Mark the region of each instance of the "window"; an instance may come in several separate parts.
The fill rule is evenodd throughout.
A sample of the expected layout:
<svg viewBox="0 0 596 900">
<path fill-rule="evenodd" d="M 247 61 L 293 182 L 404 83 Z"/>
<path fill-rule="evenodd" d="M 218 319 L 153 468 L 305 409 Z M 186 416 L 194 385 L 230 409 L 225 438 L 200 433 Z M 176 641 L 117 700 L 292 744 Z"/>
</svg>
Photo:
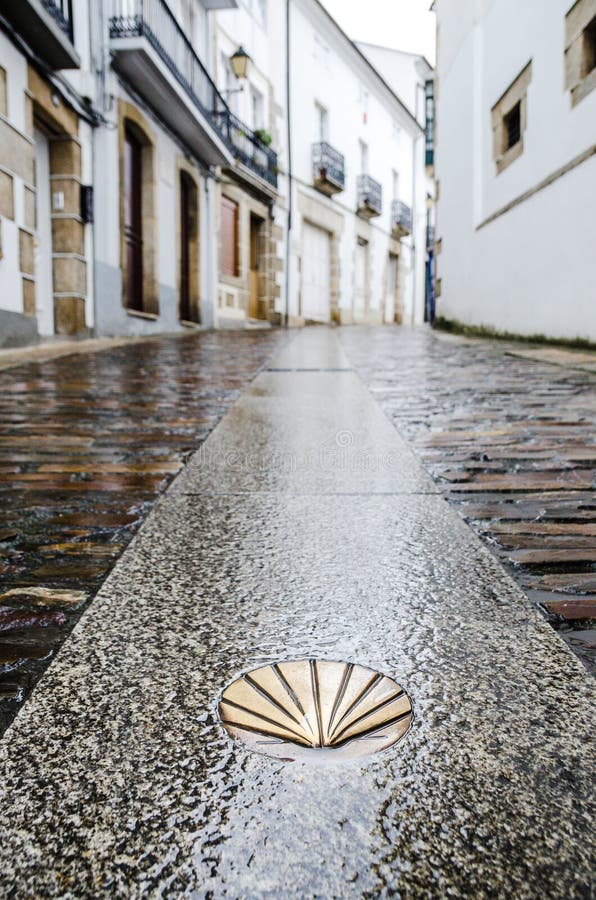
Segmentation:
<svg viewBox="0 0 596 900">
<path fill-rule="evenodd" d="M 521 140 L 521 102 L 518 102 L 508 114 L 504 118 L 504 126 L 503 133 L 505 144 L 503 148 L 503 153 L 516 145 Z"/>
<path fill-rule="evenodd" d="M 221 206 L 221 274 L 230 277 L 235 277 L 239 274 L 238 229 L 239 208 L 238 203 L 222 195 Z"/>
<path fill-rule="evenodd" d="M 392 174 L 392 195 L 394 200 L 399 200 L 399 175 L 397 171 L 393 169 Z"/>
<path fill-rule="evenodd" d="M 428 79 L 425 83 L 425 166 L 434 166 L 434 143 L 435 121 L 434 79 Z"/>
<path fill-rule="evenodd" d="M 368 174 L 368 145 L 364 141 L 360 140 L 359 142 L 360 158 L 360 174 Z"/>
<path fill-rule="evenodd" d="M 583 34 L 582 74 L 584 78 L 591 74 L 596 67 L 596 15 L 588 25 Z"/>
<path fill-rule="evenodd" d="M 526 128 L 527 112 L 527 92 L 532 76 L 532 66 L 531 61 L 520 73 L 493 107 L 491 112 L 493 135 L 493 157 L 495 161 L 497 173 L 501 172 L 523 153 L 524 147 L 524 133 Z"/>
<path fill-rule="evenodd" d="M 596 87 L 596 19 L 593 0 L 578 0 L 567 13 L 565 23 L 565 85 L 571 94 L 571 105 L 574 106 Z"/>
<path fill-rule="evenodd" d="M 264 98 L 260 91 L 251 85 L 250 92 L 251 122 L 251 126 L 254 131 L 264 129 L 265 124 L 264 117 Z"/>
<path fill-rule="evenodd" d="M 318 139 L 319 141 L 324 142 L 328 140 L 328 111 L 323 105 L 318 102 L 315 102 L 316 120 Z"/>
</svg>

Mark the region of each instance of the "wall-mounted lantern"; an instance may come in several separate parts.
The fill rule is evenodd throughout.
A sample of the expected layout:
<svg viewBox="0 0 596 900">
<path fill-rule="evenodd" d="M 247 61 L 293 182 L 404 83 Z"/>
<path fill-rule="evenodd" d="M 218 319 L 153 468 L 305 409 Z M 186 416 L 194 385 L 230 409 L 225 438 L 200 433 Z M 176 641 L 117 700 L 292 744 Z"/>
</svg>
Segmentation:
<svg viewBox="0 0 596 900">
<path fill-rule="evenodd" d="M 234 75 L 239 80 L 244 80 L 247 76 L 248 65 L 250 58 L 249 56 L 242 46 L 239 46 L 235 53 L 231 56 L 230 61 Z"/>
</svg>

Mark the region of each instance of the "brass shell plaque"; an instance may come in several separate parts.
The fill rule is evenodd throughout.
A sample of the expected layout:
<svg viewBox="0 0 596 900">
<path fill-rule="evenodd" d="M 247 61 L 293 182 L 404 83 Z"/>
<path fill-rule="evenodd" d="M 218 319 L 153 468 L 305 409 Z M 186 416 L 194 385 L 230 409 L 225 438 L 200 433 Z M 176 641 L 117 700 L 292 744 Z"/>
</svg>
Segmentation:
<svg viewBox="0 0 596 900">
<path fill-rule="evenodd" d="M 304 659 L 276 663 L 255 669 L 239 677 L 222 692 L 218 709 L 220 718 L 229 735 L 257 752 L 289 760 L 336 761 L 342 758 L 355 758 L 385 749 L 400 740 L 409 729 L 412 719 L 412 707 L 408 696 L 401 686 L 392 679 L 367 667 L 350 663 L 320 660 Z"/>
</svg>

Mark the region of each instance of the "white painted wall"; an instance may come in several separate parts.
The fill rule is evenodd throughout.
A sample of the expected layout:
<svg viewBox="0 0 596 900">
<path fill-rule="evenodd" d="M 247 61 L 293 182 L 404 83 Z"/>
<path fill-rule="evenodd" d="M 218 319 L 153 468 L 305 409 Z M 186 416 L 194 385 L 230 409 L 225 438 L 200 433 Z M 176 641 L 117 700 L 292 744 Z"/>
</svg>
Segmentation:
<svg viewBox="0 0 596 900">
<path fill-rule="evenodd" d="M 4 217 L 0 220 L 2 253 L 0 255 L 0 309 L 18 313 L 23 313 L 23 298 L 19 258 L 19 227 L 24 227 L 25 222 L 24 211 L 24 181 L 12 172 L 8 173 L 13 176 L 15 216 L 14 221 Z M 25 131 L 25 110 L 24 95 L 27 88 L 27 64 L 24 57 L 4 34 L 0 32 L 0 60 L 7 73 L 7 117 L 9 124 L 20 132 Z"/>
<path fill-rule="evenodd" d="M 340 309 L 349 311 L 354 308 L 355 269 L 354 264 L 357 235 L 369 240 L 369 308 L 380 316 L 385 301 L 391 222 L 391 202 L 393 198 L 393 169 L 399 172 L 399 197 L 412 208 L 414 200 L 414 142 L 419 135 L 418 166 L 422 157 L 422 134 L 407 111 L 391 93 L 315 0 L 296 0 L 292 3 L 291 42 L 293 163 L 295 220 L 291 252 L 299 258 L 302 252 L 298 194 L 311 197 L 343 216 L 340 256 L 341 270 Z M 346 189 L 329 200 L 312 187 L 312 144 L 319 140 L 316 101 L 328 109 L 328 142 L 345 156 Z M 412 237 L 401 241 L 402 272 L 405 276 L 405 321 L 422 321 L 424 305 L 424 253 L 416 255 L 416 291 L 412 271 Z M 383 187 L 383 213 L 367 225 L 355 215 L 357 200 L 357 177 L 361 172 L 360 140 L 368 145 L 368 172 Z M 293 262 L 291 273 L 290 315 L 299 316 L 299 282 L 297 261 Z M 417 204 L 422 218 L 416 222 L 416 237 L 423 230 L 425 209 L 424 202 Z M 424 198 L 423 182 L 419 179 L 417 188 Z"/>
<path fill-rule="evenodd" d="M 481 223 L 594 144 L 596 140 L 596 90 L 573 108 L 564 85 L 564 21 L 572 0 L 526 0 L 523 4 L 510 0 L 437 0 L 438 44 L 438 86 L 436 172 L 440 187 L 437 216 L 437 237 L 442 239 L 442 251 L 436 262 L 443 295 L 437 300 L 437 314 L 452 320 L 526 335 L 535 334 L 570 339 L 578 337 L 596 340 L 596 263 L 593 212 L 596 201 L 596 160 L 595 156 L 479 230 Z M 492 154 L 491 108 L 531 58 L 532 79 L 527 96 L 528 117 L 523 154 L 497 176 Z"/>
<path fill-rule="evenodd" d="M 98 334 L 149 334 L 182 330 L 179 320 L 177 221 L 179 210 L 178 162 L 188 151 L 161 124 L 148 105 L 130 92 L 114 71 L 108 67 L 106 87 L 107 106 L 104 112 L 108 125 L 95 130 L 96 200 L 96 230 L 95 247 L 97 295 L 96 302 L 96 329 Z M 120 203 L 118 125 L 118 97 L 138 107 L 147 121 L 155 142 L 157 245 L 156 273 L 159 291 L 159 316 L 153 320 L 129 313 L 123 308 L 120 262 Z M 203 168 L 197 178 L 199 191 L 200 273 L 201 323 L 208 326 L 213 325 L 217 259 L 213 197 L 214 185 L 213 175 Z M 208 70 L 212 57 L 208 51 L 211 41 L 209 15 L 199 0 L 177 0 L 169 5 L 181 26 L 192 40 L 197 54 Z M 107 20 L 103 28 L 97 26 L 98 44 L 107 30 Z"/>
</svg>

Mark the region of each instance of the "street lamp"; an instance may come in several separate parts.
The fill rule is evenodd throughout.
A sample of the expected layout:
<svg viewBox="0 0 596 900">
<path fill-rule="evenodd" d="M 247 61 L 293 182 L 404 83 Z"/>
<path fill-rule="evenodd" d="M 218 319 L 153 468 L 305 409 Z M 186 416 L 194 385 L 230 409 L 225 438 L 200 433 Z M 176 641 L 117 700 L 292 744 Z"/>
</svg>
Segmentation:
<svg viewBox="0 0 596 900">
<path fill-rule="evenodd" d="M 242 46 L 239 46 L 235 53 L 231 56 L 230 61 L 235 77 L 239 80 L 244 80 L 247 76 L 248 61 L 251 59 Z"/>
<path fill-rule="evenodd" d="M 229 60 L 235 78 L 239 81 L 244 81 L 247 77 L 247 71 L 250 58 L 242 46 L 239 46 Z M 244 84 L 241 84 L 239 87 L 222 90 L 221 93 L 227 98 L 234 94 L 240 93 L 244 91 Z"/>
</svg>

